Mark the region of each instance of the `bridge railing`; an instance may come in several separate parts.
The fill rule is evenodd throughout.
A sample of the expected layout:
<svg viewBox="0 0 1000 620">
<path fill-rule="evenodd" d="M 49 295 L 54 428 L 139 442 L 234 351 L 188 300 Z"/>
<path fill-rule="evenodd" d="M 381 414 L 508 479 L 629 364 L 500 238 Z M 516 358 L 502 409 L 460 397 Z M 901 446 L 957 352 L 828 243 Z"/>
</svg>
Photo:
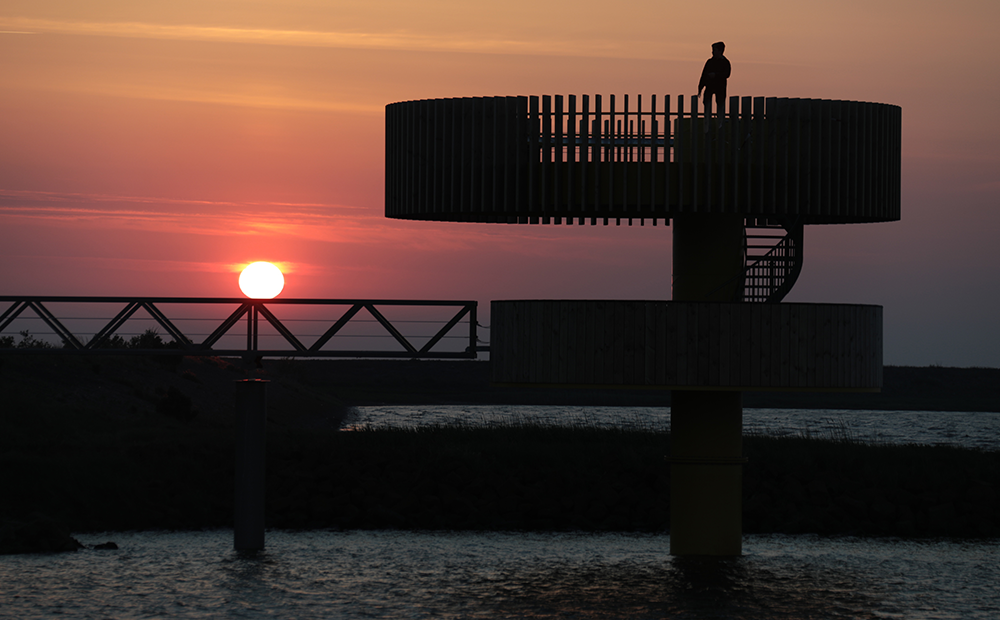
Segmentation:
<svg viewBox="0 0 1000 620">
<path fill-rule="evenodd" d="M 482 348 L 477 341 L 477 301 L 314 299 L 282 299 L 260 300 L 235 298 L 0 296 L 0 349 L 1 353 L 189 355 L 194 356 L 462 358 L 474 359 Z M 29 325 L 42 329 L 24 329 Z M 54 336 L 55 343 L 44 338 Z"/>
</svg>

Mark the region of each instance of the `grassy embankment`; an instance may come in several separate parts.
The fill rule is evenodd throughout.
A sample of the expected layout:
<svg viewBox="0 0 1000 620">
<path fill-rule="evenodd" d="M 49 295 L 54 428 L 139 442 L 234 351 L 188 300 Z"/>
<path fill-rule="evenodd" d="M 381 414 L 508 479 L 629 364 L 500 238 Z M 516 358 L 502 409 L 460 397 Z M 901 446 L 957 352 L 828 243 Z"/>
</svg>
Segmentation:
<svg viewBox="0 0 1000 620">
<path fill-rule="evenodd" d="M 669 523 L 668 434 L 644 429 L 549 428 L 512 423 L 492 428 L 371 429 L 338 433 L 334 422 L 344 409 L 331 395 L 289 373 L 271 375 L 268 447 L 267 524 L 275 528 L 397 528 L 664 531 Z M 44 515 L 72 531 L 218 527 L 232 524 L 233 452 L 231 381 L 247 375 L 229 364 L 187 360 L 174 367 L 138 358 L 0 360 L 0 387 L 5 395 L 0 432 L 0 522 L 6 527 Z M 744 519 L 746 532 L 764 532 L 920 536 L 1000 536 L 1000 453 L 924 446 L 884 446 L 844 435 L 837 437 L 745 438 Z"/>
</svg>

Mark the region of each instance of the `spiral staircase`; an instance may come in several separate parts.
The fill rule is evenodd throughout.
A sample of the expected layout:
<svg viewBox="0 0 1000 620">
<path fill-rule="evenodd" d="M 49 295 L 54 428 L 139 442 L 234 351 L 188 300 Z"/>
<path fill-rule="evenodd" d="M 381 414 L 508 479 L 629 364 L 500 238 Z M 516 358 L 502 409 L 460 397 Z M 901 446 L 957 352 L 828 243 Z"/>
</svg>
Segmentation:
<svg viewBox="0 0 1000 620">
<path fill-rule="evenodd" d="M 795 284 L 801 271 L 803 258 L 803 227 L 801 223 L 762 218 L 747 218 L 744 227 L 744 263 L 742 293 L 737 301 L 760 303 L 780 303 Z"/>
</svg>

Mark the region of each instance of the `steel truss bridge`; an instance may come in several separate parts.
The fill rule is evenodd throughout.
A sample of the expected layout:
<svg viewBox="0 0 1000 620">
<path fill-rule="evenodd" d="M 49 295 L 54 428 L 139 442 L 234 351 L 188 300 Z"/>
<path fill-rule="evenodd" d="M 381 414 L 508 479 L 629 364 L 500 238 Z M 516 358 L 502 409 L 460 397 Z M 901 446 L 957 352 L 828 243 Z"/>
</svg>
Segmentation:
<svg viewBox="0 0 1000 620">
<path fill-rule="evenodd" d="M 477 301 L 403 300 L 279 299 L 152 297 L 0 296 L 0 339 L 6 339 L 2 354 L 99 354 L 270 357 L 358 357 L 476 359 L 478 351 L 489 350 L 477 341 Z M 125 346 L 119 332 L 130 320 L 156 324 L 170 340 L 163 346 L 151 347 L 141 339 L 133 339 L 133 346 Z M 11 331 L 27 319 L 39 319 L 62 344 L 58 346 L 30 337 L 15 345 Z M 394 349 L 366 349 L 337 346 L 351 336 L 369 341 L 376 337 L 393 341 Z M 405 307 L 412 313 L 433 314 L 433 320 L 389 319 L 385 313 Z M 361 323 L 379 326 L 374 334 L 348 334 L 349 329 Z M 211 309 L 206 316 L 179 318 L 175 311 L 191 312 L 191 308 Z M 295 334 L 292 325 L 323 329 L 319 334 Z M 417 325 L 427 333 L 404 335 L 403 325 Z M 85 330 L 71 327 L 89 322 L 102 324 L 100 328 Z M 279 347 L 260 347 L 263 337 L 281 342 Z M 309 317 L 278 319 L 278 314 Z M 198 334 L 179 326 L 191 324 Z M 234 340 L 246 346 L 231 346 Z M 228 316 L 218 320 L 230 308 Z M 464 344 L 455 347 L 456 339 Z"/>
</svg>

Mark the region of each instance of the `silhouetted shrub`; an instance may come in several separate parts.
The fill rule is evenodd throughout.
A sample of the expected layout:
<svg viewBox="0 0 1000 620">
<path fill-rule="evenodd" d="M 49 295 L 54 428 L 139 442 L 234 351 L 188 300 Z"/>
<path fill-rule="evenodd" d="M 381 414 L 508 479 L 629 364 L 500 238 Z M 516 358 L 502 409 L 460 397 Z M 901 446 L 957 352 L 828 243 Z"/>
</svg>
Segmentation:
<svg viewBox="0 0 1000 620">
<path fill-rule="evenodd" d="M 6 336 L 0 337 L 0 349 L 5 348 L 18 348 L 22 349 L 43 348 L 54 348 L 53 344 L 47 341 L 39 339 L 31 335 L 28 330 L 23 330 L 19 332 L 21 340 L 15 344 L 14 336 Z"/>
<path fill-rule="evenodd" d="M 161 349 L 165 348 L 165 344 L 155 329 L 147 329 L 142 334 L 134 336 L 128 341 L 128 348 L 137 349 Z"/>
</svg>

